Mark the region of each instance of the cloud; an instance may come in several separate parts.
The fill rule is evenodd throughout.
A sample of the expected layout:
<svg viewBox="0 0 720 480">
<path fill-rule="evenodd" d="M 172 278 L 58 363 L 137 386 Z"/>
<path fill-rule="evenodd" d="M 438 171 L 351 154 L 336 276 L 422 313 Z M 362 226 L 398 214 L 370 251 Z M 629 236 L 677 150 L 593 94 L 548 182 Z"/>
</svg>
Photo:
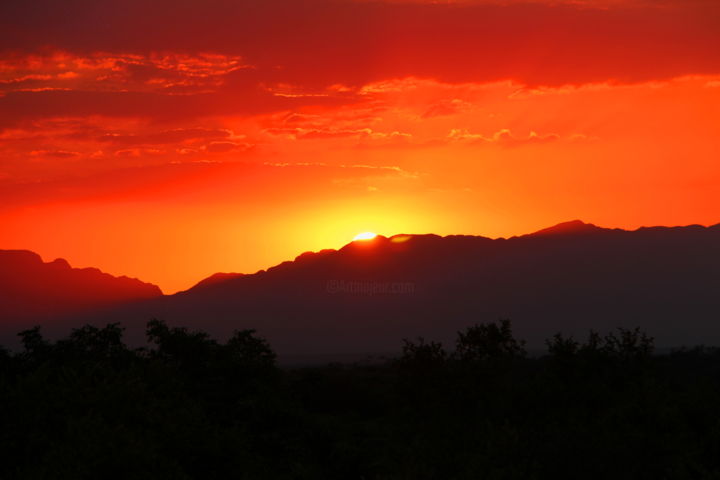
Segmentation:
<svg viewBox="0 0 720 480">
<path fill-rule="evenodd" d="M 203 140 L 222 139 L 231 137 L 234 135 L 232 131 L 225 129 L 189 128 L 176 128 L 178 129 L 166 130 L 154 133 L 129 134 L 127 133 L 105 133 L 95 137 L 96 140 L 105 143 L 128 145 L 160 145 L 193 142 Z"/>
<path fill-rule="evenodd" d="M 298 140 L 329 140 L 336 139 L 355 138 L 362 141 L 389 140 L 401 140 L 406 141 L 413 137 L 410 133 L 395 131 L 388 132 L 376 131 L 368 127 L 362 128 L 346 129 L 329 127 L 317 128 L 305 128 L 273 127 L 264 130 L 267 134 L 278 136 L 283 136 L 289 139 Z"/>
<path fill-rule="evenodd" d="M 212 142 L 205 146 L 204 150 L 209 153 L 225 153 L 235 151 L 245 151 L 253 147 L 252 145 L 245 143 L 241 143 L 226 141 L 215 141 L 217 142 Z"/>
<path fill-rule="evenodd" d="M 368 128 L 353 130 L 331 129 L 312 129 L 308 130 L 302 129 L 295 129 L 296 133 L 295 134 L 296 138 L 301 139 L 322 139 L 335 138 L 358 137 L 374 136 L 374 132 Z"/>
<path fill-rule="evenodd" d="M 52 88 L 58 86 L 58 81 L 70 81 L 79 90 L 102 91 L 131 90 L 136 91 L 159 91 L 169 93 L 195 93 L 211 91 L 222 85 L 224 76 L 230 73 L 250 66 L 243 64 L 239 56 L 199 53 L 193 54 L 152 52 L 145 54 L 98 52 L 87 54 L 76 54 L 66 51 L 58 50 L 51 53 L 24 55 L 8 55 L 0 58 L 0 78 L 0 92 L 5 93 L 18 90 L 29 81 L 35 81 L 34 86 Z"/>
<path fill-rule="evenodd" d="M 114 155 L 118 157 L 123 157 L 127 158 L 136 157 L 140 157 L 142 151 L 140 149 L 134 148 L 132 149 L 127 149 L 119 150 L 114 152 Z"/>
<path fill-rule="evenodd" d="M 210 5 L 199 0 L 184 2 L 181 7 L 171 0 L 110 2 L 79 0 L 72 2 L 5 0 L 0 7 L 0 44 L 9 50 L 35 52 L 48 45 L 93 57 L 88 48 L 118 54 L 96 64 L 120 66 L 119 75 L 145 81 L 168 74 L 167 82 L 221 78 L 224 85 L 253 83 L 268 86 L 284 84 L 300 88 L 291 94 L 319 94 L 327 86 L 359 87 L 386 79 L 416 76 L 451 82 L 483 82 L 511 79 L 530 85 L 560 85 L 615 80 L 633 82 L 684 75 L 718 73 L 720 66 L 718 16 L 720 4 L 709 1 L 666 0 L 660 4 L 651 1 L 439 2 L 378 2 L 311 0 L 300 2 L 289 0 L 216 0 Z M 99 30 L 97 15 L 104 19 Z"/>
<path fill-rule="evenodd" d="M 217 0 L 210 5 L 199 0 L 177 3 L 169 0 L 110 2 L 82 0 L 71 2 L 5 0 L 0 9 L 0 129 L 38 118 L 99 115 L 169 121 L 223 115 L 256 115 L 286 111 L 305 106 L 357 105 L 371 102 L 377 94 L 412 90 L 412 83 L 397 83 L 402 78 L 430 79 L 451 84 L 493 82 L 511 80 L 532 90 L 545 86 L 644 82 L 681 76 L 720 74 L 720 31 L 717 24 L 720 8 L 717 2 L 666 0 L 660 7 L 645 1 L 541 2 L 405 2 L 314 0 L 299 2 L 288 0 Z M 424 118 L 451 115 L 464 107 L 451 101 L 431 105 L 419 114 Z"/>
<path fill-rule="evenodd" d="M 39 91 L 19 91 L 11 92 L 0 98 L 0 128 L 14 126 L 28 120 L 57 117 L 84 117 L 96 115 L 111 117 L 142 118 L 164 121 L 191 120 L 204 117 L 223 115 L 254 115 L 294 108 L 305 105 L 330 105 L 338 103 L 337 99 L 325 97 L 279 97 L 258 91 L 244 91 L 220 93 L 203 93 L 191 95 L 172 95 L 149 92 L 127 92 L 123 91 L 109 92 L 65 90 L 41 90 Z"/>
<path fill-rule="evenodd" d="M 67 159 L 79 157 L 82 153 L 74 151 L 58 150 L 34 150 L 29 153 L 33 156 L 38 156 L 51 157 L 61 159 Z"/>
<path fill-rule="evenodd" d="M 459 99 L 453 99 L 449 100 L 444 100 L 429 106 L 425 112 L 421 116 L 421 118 L 429 118 L 452 115 L 459 113 L 471 107 L 469 103 Z"/>
<path fill-rule="evenodd" d="M 392 165 L 336 164 L 321 162 L 215 162 L 202 159 L 198 161 L 166 163 L 155 165 L 140 165 L 128 162 L 125 166 L 111 171 L 87 172 L 80 176 L 71 176 L 28 183 L 1 177 L 2 183 L 0 190 L 0 212 L 20 206 L 67 201 L 100 201 L 109 199 L 130 198 L 136 201 L 186 195 L 193 190 L 187 188 L 190 184 L 205 189 L 208 197 L 229 197 L 244 201 L 264 197 L 270 192 L 278 198 L 288 194 L 290 202 L 298 200 L 290 191 L 301 191 L 308 195 L 316 193 L 319 189 L 344 182 L 349 185 L 361 185 L 364 190 L 368 181 L 376 187 L 387 182 L 415 182 L 421 174 Z M 138 151 L 132 149 L 120 151 L 119 156 L 124 160 L 133 159 Z"/>
<path fill-rule="evenodd" d="M 541 135 L 532 130 L 526 137 L 518 137 L 512 134 L 509 129 L 502 129 L 494 133 L 490 136 L 479 134 L 471 133 L 464 129 L 452 129 L 447 136 L 447 140 L 454 144 L 458 142 L 476 145 L 494 144 L 504 146 L 516 146 L 532 144 L 540 144 L 553 142 L 559 140 L 560 136 L 554 133 L 545 134 Z M 571 140 L 576 141 L 582 137 L 576 135 L 572 135 Z"/>
</svg>

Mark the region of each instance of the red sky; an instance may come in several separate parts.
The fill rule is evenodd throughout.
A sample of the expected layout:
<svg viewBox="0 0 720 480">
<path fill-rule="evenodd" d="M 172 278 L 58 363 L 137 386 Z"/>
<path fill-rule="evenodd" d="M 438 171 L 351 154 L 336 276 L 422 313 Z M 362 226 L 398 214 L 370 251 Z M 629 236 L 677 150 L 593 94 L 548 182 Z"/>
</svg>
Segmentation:
<svg viewBox="0 0 720 480">
<path fill-rule="evenodd" d="M 5 1 L 0 4 L 0 248 L 30 248 L 49 260 L 62 256 L 76 266 L 95 266 L 111 273 L 133 275 L 174 293 L 217 271 L 253 272 L 307 251 L 341 246 L 359 232 L 515 235 L 576 218 L 609 227 L 636 228 L 643 225 L 715 224 L 720 221 L 720 3 L 714 0 L 459 1 L 265 0 Z"/>
</svg>

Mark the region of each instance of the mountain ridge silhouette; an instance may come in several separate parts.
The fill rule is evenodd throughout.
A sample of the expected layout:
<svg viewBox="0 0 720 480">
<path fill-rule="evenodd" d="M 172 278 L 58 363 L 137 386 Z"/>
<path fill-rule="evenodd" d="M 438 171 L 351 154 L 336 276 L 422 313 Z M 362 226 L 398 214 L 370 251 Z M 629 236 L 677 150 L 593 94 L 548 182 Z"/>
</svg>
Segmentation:
<svg viewBox="0 0 720 480">
<path fill-rule="evenodd" d="M 159 287 L 127 276 L 114 276 L 95 268 L 73 268 L 65 259 L 59 258 L 45 263 L 38 254 L 27 250 L 0 250 L 0 318 L 5 322 L 13 323 L 26 321 L 51 321 L 55 318 L 67 314 L 78 313 L 104 306 L 142 299 L 159 297 L 163 294 Z"/>
<path fill-rule="evenodd" d="M 461 239 L 465 240 L 488 241 L 509 241 L 522 238 L 586 235 L 590 234 L 618 232 L 626 233 L 683 229 L 720 229 L 720 223 L 705 227 L 697 224 L 682 226 L 644 226 L 634 230 L 601 227 L 578 220 L 564 222 L 530 233 L 517 236 L 496 238 L 474 235 L 452 235 L 442 236 L 435 234 L 398 234 L 387 237 L 380 235 L 371 240 L 352 241 L 338 249 L 324 249 L 316 252 L 312 251 L 303 252 L 292 260 L 283 261 L 279 264 L 258 271 L 253 274 L 243 273 L 216 273 L 202 280 L 188 289 L 176 293 L 175 295 L 192 291 L 196 288 L 214 285 L 243 276 L 260 274 L 286 268 L 294 264 L 338 252 L 342 252 L 379 243 L 400 243 L 412 239 L 416 242 L 419 240 L 424 242 L 442 239 L 450 239 L 454 241 Z"/>
<path fill-rule="evenodd" d="M 394 350 L 403 338 L 421 336 L 450 342 L 458 331 L 474 323 L 511 317 L 520 337 L 537 347 L 556 332 L 584 336 L 589 328 L 604 331 L 620 326 L 641 327 L 657 337 L 659 346 L 720 342 L 720 226 L 644 227 L 635 230 L 607 229 L 575 220 L 525 235 L 497 239 L 466 235 L 399 235 L 352 242 L 336 250 L 302 253 L 294 259 L 251 274 L 214 274 L 184 292 L 114 305 L 88 314 L 52 319 L 55 328 L 120 321 L 128 327 L 128 335 L 140 338 L 147 320 L 158 317 L 174 324 L 205 330 L 219 337 L 227 337 L 234 329 L 253 328 L 266 337 L 280 354 L 361 352 L 378 353 Z"/>
</svg>

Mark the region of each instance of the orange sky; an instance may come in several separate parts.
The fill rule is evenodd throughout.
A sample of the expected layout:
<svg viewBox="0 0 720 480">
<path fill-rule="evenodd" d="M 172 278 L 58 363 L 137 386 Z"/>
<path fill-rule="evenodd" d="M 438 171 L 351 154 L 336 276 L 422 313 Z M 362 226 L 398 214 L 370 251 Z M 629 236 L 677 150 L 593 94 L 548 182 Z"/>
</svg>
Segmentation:
<svg viewBox="0 0 720 480">
<path fill-rule="evenodd" d="M 644 225 L 714 224 L 720 219 L 720 3 L 708 0 L 528 2 L 476 0 L 457 2 L 322 0 L 105 2 L 84 0 L 69 2 L 8 0 L 0 6 L 0 248 L 30 248 L 49 260 L 63 256 L 75 266 L 93 266 L 158 284 L 166 293 L 184 289 L 216 271 L 252 272 L 294 257 L 303 251 L 340 247 L 359 232 L 509 235 L 525 233 L 576 217 L 606 227 L 635 228 Z"/>
</svg>

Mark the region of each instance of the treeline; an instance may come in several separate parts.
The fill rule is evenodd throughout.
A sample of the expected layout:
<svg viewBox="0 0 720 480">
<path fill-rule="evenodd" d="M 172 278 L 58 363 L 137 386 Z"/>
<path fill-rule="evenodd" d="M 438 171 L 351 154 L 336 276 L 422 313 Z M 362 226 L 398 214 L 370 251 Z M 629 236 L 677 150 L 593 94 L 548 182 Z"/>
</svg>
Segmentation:
<svg viewBox="0 0 720 480">
<path fill-rule="evenodd" d="M 682 349 L 666 355 L 653 355 L 653 340 L 641 331 L 621 329 L 604 337 L 592 331 L 582 342 L 559 334 L 547 341 L 547 354 L 528 358 L 523 342 L 514 338 L 510 321 L 476 325 L 460 332 L 452 349 L 424 339 L 406 340 L 398 357 L 380 365 L 334 365 L 280 370 L 270 345 L 251 330 L 238 331 L 224 344 L 208 336 L 153 320 L 147 326 L 148 348 L 130 349 L 123 343 L 121 326 L 81 327 L 56 343 L 46 340 L 38 327 L 20 333 L 23 349 L 16 353 L 0 350 L 0 479 L 88 478 L 257 479 L 540 479 L 552 478 L 619 479 L 720 478 L 720 351 L 710 348 Z"/>
</svg>

